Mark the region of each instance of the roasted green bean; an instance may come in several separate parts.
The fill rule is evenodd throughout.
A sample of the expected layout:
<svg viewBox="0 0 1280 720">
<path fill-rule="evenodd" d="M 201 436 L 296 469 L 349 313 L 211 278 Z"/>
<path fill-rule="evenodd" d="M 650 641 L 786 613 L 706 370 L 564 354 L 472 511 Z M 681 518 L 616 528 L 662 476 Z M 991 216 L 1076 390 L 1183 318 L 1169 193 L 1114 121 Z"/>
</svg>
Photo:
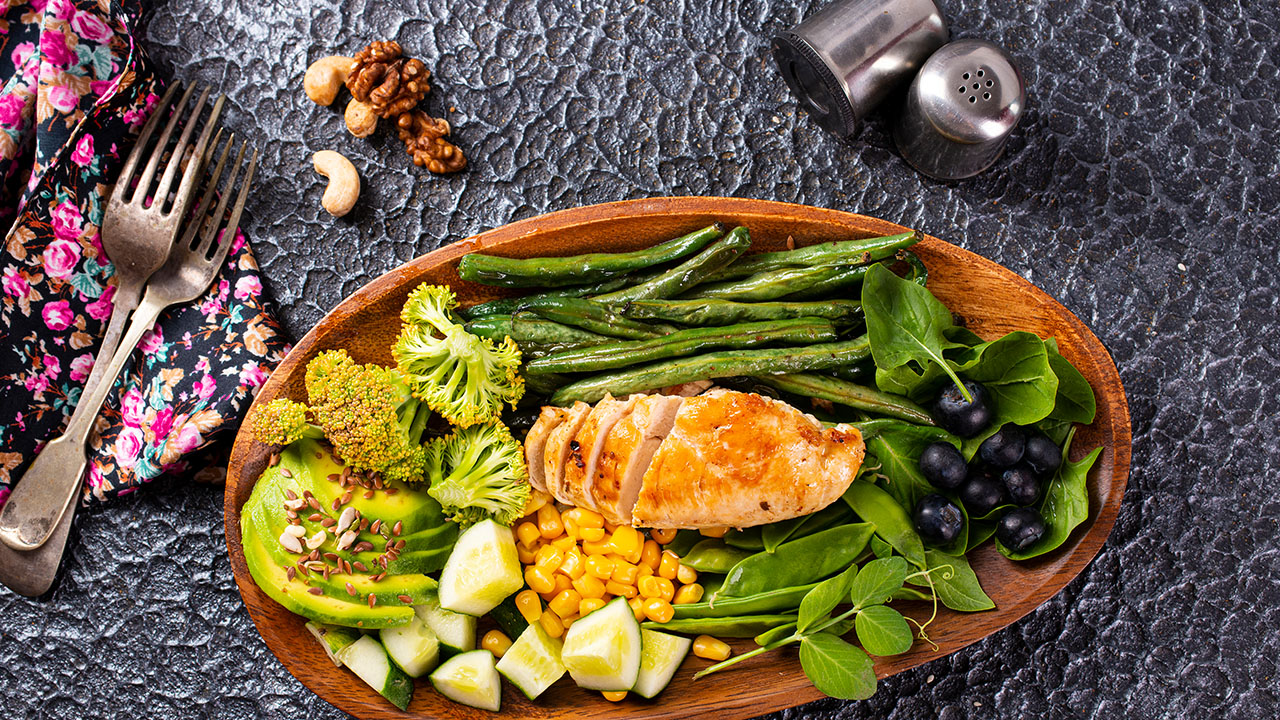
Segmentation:
<svg viewBox="0 0 1280 720">
<path fill-rule="evenodd" d="M 551 297 L 532 301 L 524 306 L 524 311 L 531 312 L 545 319 L 603 335 L 634 340 L 656 338 L 665 334 L 662 329 L 618 315 L 607 305 L 583 298 Z"/>
<path fill-rule="evenodd" d="M 720 281 L 747 277 L 754 274 L 786 267 L 866 264 L 893 256 L 897 251 L 915 244 L 924 237 L 917 231 L 887 236 L 821 243 L 784 251 L 761 253 L 749 256 L 716 274 L 714 281 Z"/>
<path fill-rule="evenodd" d="M 749 248 L 751 241 L 747 228 L 741 226 L 734 229 L 726 236 L 708 247 L 703 251 L 663 274 L 646 282 L 605 294 L 597 295 L 592 298 L 602 302 L 618 302 L 641 299 L 673 297 L 699 284 L 715 272 L 733 263 Z"/>
<path fill-rule="evenodd" d="M 782 391 L 813 398 L 819 398 L 867 412 L 894 417 L 918 424 L 934 425 L 933 417 L 923 408 L 907 399 L 836 378 L 806 373 L 787 375 L 764 375 L 755 377 L 761 383 Z"/>
<path fill-rule="evenodd" d="M 843 326 L 860 321 L 862 316 L 860 300 L 833 300 L 821 302 L 770 302 L 748 303 L 725 300 L 703 299 L 699 300 L 638 300 L 619 305 L 618 311 L 630 318 L 663 321 L 695 326 L 722 326 L 742 323 L 810 317 L 824 318 Z"/>
<path fill-rule="evenodd" d="M 750 302 L 774 300 L 801 291 L 818 283 L 837 277 L 842 277 L 850 271 L 850 266 L 829 266 L 785 268 L 758 273 L 742 279 L 702 284 L 683 294 L 682 299 L 717 299 Z"/>
</svg>

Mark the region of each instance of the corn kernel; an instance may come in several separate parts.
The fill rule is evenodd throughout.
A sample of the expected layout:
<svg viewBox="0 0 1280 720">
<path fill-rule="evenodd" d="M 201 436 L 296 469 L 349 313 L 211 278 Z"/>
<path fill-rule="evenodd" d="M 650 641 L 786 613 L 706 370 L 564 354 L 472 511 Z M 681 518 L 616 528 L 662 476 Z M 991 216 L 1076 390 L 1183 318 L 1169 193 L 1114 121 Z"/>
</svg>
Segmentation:
<svg viewBox="0 0 1280 720">
<path fill-rule="evenodd" d="M 550 572 L 539 566 L 535 565 L 525 567 L 524 577 L 527 585 L 536 592 L 541 593 L 545 593 L 554 590 L 555 583 Z"/>
<path fill-rule="evenodd" d="M 646 564 L 653 568 L 657 569 L 662 551 L 657 543 L 652 540 L 646 540 L 643 545 L 640 564 Z"/>
<path fill-rule="evenodd" d="M 571 520 L 567 513 L 562 513 L 561 518 L 564 529 L 566 535 L 575 539 L 579 537 L 579 528 L 577 524 Z"/>
<path fill-rule="evenodd" d="M 552 600 L 548 603 L 548 608 L 554 612 L 563 619 L 576 613 L 579 603 L 583 597 L 576 591 L 572 589 L 568 589 L 561 592 Z"/>
<path fill-rule="evenodd" d="M 581 616 L 577 614 L 573 614 L 569 616 L 561 618 L 562 623 L 566 629 L 566 630 L 571 627 L 573 623 L 577 621 Z"/>
<path fill-rule="evenodd" d="M 611 533 L 608 544 L 612 546 L 612 551 L 624 557 L 630 559 L 632 555 L 640 552 L 644 546 L 639 532 L 629 526 L 620 526 Z"/>
<path fill-rule="evenodd" d="M 673 541 L 676 536 L 677 530 L 673 529 L 650 529 L 649 534 L 652 539 L 660 545 L 665 545 Z"/>
<path fill-rule="evenodd" d="M 543 538 L 550 539 L 557 537 L 563 533 L 563 525 L 558 510 L 551 504 L 547 504 L 538 509 L 536 514 L 538 530 Z"/>
<path fill-rule="evenodd" d="M 606 531 L 602 528 L 579 528 L 579 536 L 584 541 L 596 542 L 597 543 L 602 542 L 606 536 Z"/>
<path fill-rule="evenodd" d="M 517 555 L 519 562 L 523 565 L 532 565 L 535 561 L 536 551 L 532 549 L 527 548 L 522 544 L 517 543 L 516 547 Z"/>
<path fill-rule="evenodd" d="M 628 598 L 634 598 L 637 594 L 637 587 L 630 585 L 625 585 L 611 580 L 605 583 L 605 591 L 610 594 Z"/>
<path fill-rule="evenodd" d="M 588 555 L 607 555 L 614 550 L 607 541 L 590 541 L 584 538 L 581 546 L 583 551 Z"/>
<path fill-rule="evenodd" d="M 522 522 L 516 527 L 515 532 L 519 543 L 527 547 L 531 547 L 541 536 L 537 526 L 533 523 L 529 522 Z"/>
<path fill-rule="evenodd" d="M 675 593 L 672 604 L 687 604 L 700 602 L 703 596 L 705 591 L 702 585 L 695 583 L 681 586 Z"/>
<path fill-rule="evenodd" d="M 581 528 L 604 528 L 604 517 L 598 513 L 586 508 L 578 508 L 579 513 L 576 521 Z"/>
<path fill-rule="evenodd" d="M 646 620 L 643 608 L 644 599 L 636 597 L 630 599 L 627 601 L 637 621 L 642 621 Z"/>
<path fill-rule="evenodd" d="M 604 580 L 610 578 L 613 572 L 614 564 L 608 557 L 601 555 L 589 555 L 586 560 L 586 573 L 592 576 Z"/>
<path fill-rule="evenodd" d="M 658 575 L 669 580 L 677 578 L 679 559 L 675 554 L 669 551 L 663 551 L 660 562 L 656 569 Z"/>
<path fill-rule="evenodd" d="M 718 662 L 726 659 L 730 656 L 731 650 L 730 646 L 726 643 L 720 640 L 707 635 L 700 635 L 693 641 L 692 650 L 694 655 L 701 658 Z"/>
<path fill-rule="evenodd" d="M 677 569 L 677 580 L 682 584 L 688 585 L 696 582 L 698 578 L 698 574 L 696 570 L 686 565 L 680 564 Z"/>
<path fill-rule="evenodd" d="M 647 598 L 659 598 L 669 602 L 673 598 L 675 590 L 671 580 L 657 576 L 649 576 L 638 581 L 637 586 L 641 596 Z"/>
<path fill-rule="evenodd" d="M 497 658 L 501 658 L 512 645 L 512 641 L 502 632 L 495 629 L 488 632 L 482 637 L 480 645 L 482 649 L 488 650 Z"/>
<path fill-rule="evenodd" d="M 534 590 L 524 590 L 516 594 L 515 601 L 517 609 L 526 622 L 532 623 L 538 620 L 542 612 L 541 602 Z"/>
<path fill-rule="evenodd" d="M 531 493 L 529 499 L 523 509 L 523 514 L 527 516 L 536 513 L 537 510 L 551 502 L 552 498 L 547 492 L 535 489 Z"/>
<path fill-rule="evenodd" d="M 637 565 L 639 577 L 642 578 L 652 576 L 656 573 L 650 566 L 643 564 Z"/>
<path fill-rule="evenodd" d="M 553 580 L 555 583 L 555 592 L 558 593 L 568 589 L 572 589 L 572 579 L 565 575 L 557 573 L 553 575 Z"/>
<path fill-rule="evenodd" d="M 697 530 L 702 536 L 712 538 L 722 538 L 727 532 L 729 528 L 727 527 L 710 527 Z"/>
<path fill-rule="evenodd" d="M 573 587 L 584 598 L 603 598 L 606 591 L 606 586 L 604 582 L 598 578 L 588 574 L 585 574 L 571 582 Z"/>
<path fill-rule="evenodd" d="M 591 612 L 605 606 L 606 602 L 602 599 L 598 598 L 584 598 L 579 602 L 578 611 L 579 616 L 586 616 Z"/>
<path fill-rule="evenodd" d="M 577 547 L 573 547 L 567 551 L 564 560 L 557 571 L 567 576 L 571 579 L 576 579 L 585 573 L 585 557 Z"/>
<path fill-rule="evenodd" d="M 553 544 L 543 546 L 536 551 L 535 556 L 534 564 L 550 573 L 558 569 L 565 557 L 564 552 Z"/>
<path fill-rule="evenodd" d="M 612 534 L 616 530 L 618 526 L 604 519 L 602 525 L 606 532 Z"/>
<path fill-rule="evenodd" d="M 602 691 L 602 696 L 607 700 L 611 702 L 619 702 L 623 700 L 627 697 L 628 691 Z"/>
<path fill-rule="evenodd" d="M 539 596 L 543 602 L 549 602 L 558 594 L 557 590 L 553 588 L 551 591 L 538 593 Z"/>
<path fill-rule="evenodd" d="M 661 623 L 665 623 L 671 620 L 674 615 L 674 608 L 667 600 L 660 598 L 650 598 L 645 600 L 642 607 L 645 617 L 654 622 Z"/>
<path fill-rule="evenodd" d="M 559 616 L 554 613 L 549 611 L 544 611 L 538 620 L 540 624 L 550 637 L 557 638 L 561 637 L 564 633 L 565 627 Z"/>
<path fill-rule="evenodd" d="M 635 585 L 639 578 L 639 568 L 623 560 L 614 562 L 614 570 L 611 579 L 622 584 Z"/>
<path fill-rule="evenodd" d="M 555 547 L 563 552 L 568 552 L 569 549 L 576 546 L 576 540 L 572 537 L 567 535 L 563 535 L 550 541 L 550 545 Z"/>
</svg>

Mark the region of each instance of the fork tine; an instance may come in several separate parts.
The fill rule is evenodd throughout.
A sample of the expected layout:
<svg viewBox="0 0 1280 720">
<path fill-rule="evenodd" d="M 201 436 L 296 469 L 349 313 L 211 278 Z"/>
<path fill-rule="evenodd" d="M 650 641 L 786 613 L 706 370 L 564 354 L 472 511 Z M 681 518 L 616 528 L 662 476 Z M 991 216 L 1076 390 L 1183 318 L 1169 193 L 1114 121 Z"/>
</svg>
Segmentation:
<svg viewBox="0 0 1280 720">
<path fill-rule="evenodd" d="M 216 127 L 227 98 L 225 94 L 221 94 L 214 103 L 207 121 L 194 147 L 191 157 L 183 174 L 172 206 L 168 212 L 184 212 L 197 188 L 212 156 L 212 148 L 208 149 L 210 136 Z"/>
<path fill-rule="evenodd" d="M 226 190 L 222 194 L 214 214 L 208 218 L 204 225 L 204 231 L 193 253 L 200 257 L 206 256 L 211 245 L 217 237 L 229 201 L 242 165 L 242 161 L 247 148 L 247 140 L 245 140 L 240 147 L 225 186 Z"/>
<path fill-rule="evenodd" d="M 153 206 L 163 208 L 166 203 L 172 183 L 185 156 L 188 145 L 211 91 L 211 87 L 206 86 L 199 96 L 183 125 L 182 132 L 171 153 L 153 195 Z M 202 162 L 203 158 L 193 153 L 187 164 L 188 171 L 194 171 L 193 162 L 198 169 Z M 176 208 L 181 198 L 175 198 Z M 202 131 L 201 140 L 207 134 Z M 211 126 L 205 125 L 206 130 Z"/>
<path fill-rule="evenodd" d="M 180 101 L 174 107 L 174 111 L 151 154 L 143 173 L 137 185 L 137 195 L 131 199 L 143 203 L 149 193 L 150 185 L 155 175 L 169 140 L 176 126 L 183 118 L 183 112 L 194 89 L 193 85 L 185 91 Z M 163 199 L 157 197 L 153 197 L 153 204 Z"/>
<path fill-rule="evenodd" d="M 152 133 L 163 118 L 165 111 L 180 86 L 176 83 L 171 85 L 154 108 L 150 117 L 140 132 L 135 144 L 127 158 L 124 166 L 120 173 L 116 183 L 116 187 L 122 189 L 123 193 L 129 193 L 131 181 Z M 125 195 L 120 194 L 121 202 L 127 202 Z"/>
<path fill-rule="evenodd" d="M 208 181 L 208 185 L 188 223 L 177 248 L 190 249 L 193 241 L 205 221 L 206 215 L 213 198 L 217 196 L 218 183 L 235 138 L 233 133 L 223 149 L 221 155 Z M 223 132 L 220 128 L 209 149 L 210 157 L 216 149 L 222 138 Z"/>
<path fill-rule="evenodd" d="M 256 163 L 258 154 L 255 148 L 252 155 L 237 198 L 223 234 L 224 241 L 219 246 L 210 260 L 213 268 L 220 266 L 227 256 L 238 232 L 238 226 L 248 195 L 256 168 Z M 228 186 L 228 196 L 233 187 Z M 240 153 L 243 154 L 243 145 Z M 244 145 L 248 145 L 246 140 Z"/>
</svg>

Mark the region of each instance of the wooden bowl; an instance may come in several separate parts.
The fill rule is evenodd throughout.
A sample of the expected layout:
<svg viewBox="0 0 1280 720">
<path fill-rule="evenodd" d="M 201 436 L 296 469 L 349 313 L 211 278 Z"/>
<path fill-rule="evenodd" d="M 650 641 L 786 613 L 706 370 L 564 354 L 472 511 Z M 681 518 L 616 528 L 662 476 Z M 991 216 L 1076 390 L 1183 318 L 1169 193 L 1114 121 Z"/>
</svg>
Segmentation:
<svg viewBox="0 0 1280 720">
<path fill-rule="evenodd" d="M 1102 547 L 1112 527 L 1126 487 L 1131 453 L 1130 417 L 1120 378 L 1107 350 L 1079 319 L 1038 288 L 1000 265 L 929 236 L 914 248 L 930 269 L 929 288 L 986 340 L 1017 329 L 1057 338 L 1063 355 L 1088 378 L 1098 397 L 1097 421 L 1077 433 L 1075 456 L 1101 444 L 1105 449 L 1089 476 L 1090 517 L 1060 549 L 1029 562 L 1015 563 L 1002 558 L 990 542 L 972 555 L 973 566 L 998 609 L 964 615 L 943 609 L 929 630 L 938 650 L 920 642 L 908 654 L 877 660 L 876 672 L 881 678 L 950 654 L 1015 622 L 1053 596 L 1084 569 Z M 306 363 L 320 351 L 345 347 L 358 361 L 392 364 L 389 348 L 399 329 L 398 312 L 408 292 L 422 282 L 450 284 L 464 305 L 494 299 L 505 292 L 461 281 L 455 273 L 459 257 L 475 251 L 519 257 L 634 250 L 718 221 L 749 227 L 757 250 L 777 250 L 792 236 L 798 245 L 899 233 L 905 228 L 877 219 L 831 210 L 773 202 L 725 198 L 657 198 L 583 207 L 520 221 L 441 248 L 381 276 L 342 302 L 302 339 L 259 392 L 254 406 L 283 396 L 304 401 L 303 377 Z M 251 580 L 241 547 L 240 510 L 267 461 L 269 449 L 241 432 L 232 451 L 225 496 L 225 528 L 231 564 L 245 604 L 269 648 L 302 683 L 337 708 L 361 718 L 478 718 L 492 715 L 443 699 L 422 679 L 408 712 L 400 712 L 350 673 L 333 666 L 304 627 L 304 620 L 269 599 Z M 709 663 L 691 656 L 657 701 L 631 699 L 615 704 L 574 686 L 567 676 L 534 703 L 504 682 L 502 714 L 540 718 L 605 717 L 653 718 L 682 717 L 714 711 L 719 720 L 756 716 L 821 698 L 801 671 L 794 648 L 746 661 L 730 670 L 693 682 L 692 671 Z M 746 639 L 735 643 L 737 652 L 752 645 Z"/>
</svg>

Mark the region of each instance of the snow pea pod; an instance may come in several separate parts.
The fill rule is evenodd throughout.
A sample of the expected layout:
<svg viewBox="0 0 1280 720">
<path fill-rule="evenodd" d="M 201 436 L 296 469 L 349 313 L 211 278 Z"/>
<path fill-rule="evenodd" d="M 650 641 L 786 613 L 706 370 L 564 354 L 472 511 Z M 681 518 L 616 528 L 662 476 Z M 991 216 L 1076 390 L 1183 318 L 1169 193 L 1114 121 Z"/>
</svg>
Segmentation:
<svg viewBox="0 0 1280 720">
<path fill-rule="evenodd" d="M 907 510 L 885 491 L 871 482 L 860 480 L 854 482 L 844 494 L 843 499 L 860 518 L 873 526 L 876 533 L 909 561 L 921 568 L 925 567 L 923 542 L 914 528 Z"/>
<path fill-rule="evenodd" d="M 773 553 L 779 545 L 791 539 L 798 539 L 846 522 L 851 518 L 851 512 L 845 504 L 837 502 L 808 515 L 764 526 L 761 534 L 763 549 Z"/>
<path fill-rule="evenodd" d="M 750 552 L 729 546 L 719 539 L 706 539 L 697 543 L 685 554 L 681 558 L 681 563 L 699 572 L 704 572 L 724 574 L 751 554 Z"/>
<path fill-rule="evenodd" d="M 713 602 L 686 603 L 674 605 L 675 619 L 727 617 L 794 611 L 798 609 L 802 599 L 817 583 L 779 589 L 744 597 L 734 598 L 722 598 Z"/>
<path fill-rule="evenodd" d="M 753 552 L 758 552 L 766 547 L 762 539 L 762 528 L 772 527 L 772 525 L 757 526 L 740 529 L 732 529 L 726 533 L 723 539 L 730 546 Z"/>
<path fill-rule="evenodd" d="M 873 532 L 873 526 L 868 523 L 855 523 L 836 527 L 781 544 L 773 553 L 760 552 L 743 559 L 728 572 L 725 583 L 712 602 L 728 597 L 743 597 L 777 589 L 802 585 L 822 579 L 848 567 L 864 549 Z"/>
<path fill-rule="evenodd" d="M 738 617 L 674 619 L 665 623 L 645 622 L 641 627 L 646 629 L 692 635 L 708 635 L 719 638 L 729 637 L 734 638 L 753 637 L 782 625 L 796 622 L 796 614 L 779 614 L 777 615 L 757 615 Z"/>
</svg>

